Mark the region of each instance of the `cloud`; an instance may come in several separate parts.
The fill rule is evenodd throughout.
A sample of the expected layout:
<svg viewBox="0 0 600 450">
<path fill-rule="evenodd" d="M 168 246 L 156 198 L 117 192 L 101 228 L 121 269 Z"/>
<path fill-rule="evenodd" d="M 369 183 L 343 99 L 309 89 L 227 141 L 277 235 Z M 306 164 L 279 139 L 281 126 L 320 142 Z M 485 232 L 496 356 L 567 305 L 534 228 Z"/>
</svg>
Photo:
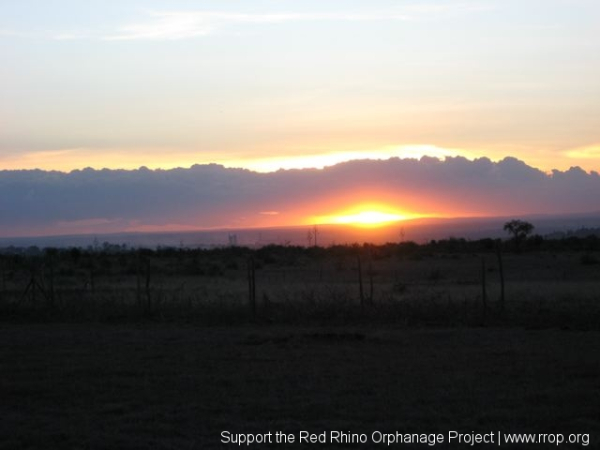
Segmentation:
<svg viewBox="0 0 600 450">
<path fill-rule="evenodd" d="M 376 202 L 386 204 L 410 213 L 450 216 L 481 216 L 544 213 L 552 214 L 597 211 L 597 194 L 600 190 L 600 176 L 595 172 L 588 173 L 579 168 L 547 174 L 514 158 L 494 162 L 486 158 L 471 160 L 461 157 L 434 158 L 424 156 L 419 160 L 412 159 L 364 160 L 347 162 L 323 169 L 282 170 L 270 173 L 259 173 L 241 169 L 231 169 L 215 164 L 197 165 L 188 169 L 152 170 L 141 168 L 137 170 L 77 170 L 69 173 L 37 170 L 0 172 L 0 236 L 92 232 L 97 233 L 129 230 L 214 228 L 223 227 L 274 226 L 307 223 L 307 218 L 330 215 L 359 203 Z"/>
<path fill-rule="evenodd" d="M 34 34 L 10 29 L 0 29 L 0 37 L 33 37 L 57 40 L 74 40 L 85 39 L 113 41 L 132 40 L 175 40 L 190 39 L 208 35 L 228 27 L 249 24 L 263 25 L 296 22 L 313 22 L 317 21 L 354 22 L 413 21 L 419 21 L 490 10 L 494 7 L 491 2 L 476 1 L 450 2 L 415 2 L 389 9 L 364 9 L 352 11 L 302 12 L 270 12 L 256 13 L 207 10 L 188 10 L 148 11 L 138 20 L 112 29 L 87 27 L 76 30 L 71 29 L 38 31 Z"/>
<path fill-rule="evenodd" d="M 209 11 L 173 11 L 169 12 L 153 12 L 149 14 L 149 20 L 124 26 L 117 33 L 105 36 L 104 40 L 174 40 L 187 39 L 210 34 L 221 28 L 231 25 L 240 24 L 275 24 L 287 22 L 310 21 L 369 21 L 392 20 L 407 20 L 408 17 L 400 14 L 385 15 L 381 14 L 353 14 L 325 13 L 321 14 L 313 13 L 267 13 L 261 14 L 233 13 Z"/>
<path fill-rule="evenodd" d="M 187 39 L 208 35 L 218 30 L 231 25 L 248 24 L 277 24 L 289 22 L 340 21 L 363 22 L 386 21 L 411 21 L 429 17 L 452 14 L 479 11 L 489 9 L 489 5 L 471 2 L 461 2 L 459 3 L 431 4 L 414 4 L 390 10 L 369 12 L 361 11 L 354 12 L 272 13 L 255 13 L 204 11 L 156 11 L 148 13 L 146 20 L 121 27 L 117 32 L 103 36 L 103 40 L 174 40 Z"/>
</svg>

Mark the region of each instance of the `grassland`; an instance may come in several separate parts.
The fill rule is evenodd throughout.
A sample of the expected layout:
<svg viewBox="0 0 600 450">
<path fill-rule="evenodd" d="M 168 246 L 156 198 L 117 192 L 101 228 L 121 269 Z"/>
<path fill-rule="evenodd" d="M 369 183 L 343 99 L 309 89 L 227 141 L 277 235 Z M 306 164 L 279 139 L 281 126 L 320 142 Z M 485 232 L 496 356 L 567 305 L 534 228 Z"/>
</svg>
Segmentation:
<svg viewBox="0 0 600 450">
<path fill-rule="evenodd" d="M 233 448 L 220 443 L 220 431 L 255 433 L 341 430 L 357 433 L 385 432 L 446 433 L 451 430 L 486 432 L 583 433 L 591 435 L 590 449 L 600 444 L 600 270 L 596 248 L 585 242 L 560 248 L 525 249 L 524 253 L 502 252 L 505 302 L 500 301 L 500 262 L 491 243 L 452 241 L 442 244 L 313 248 L 273 247 L 252 251 L 245 249 L 134 251 L 51 251 L 35 254 L 7 254 L 0 256 L 0 448 L 15 449 L 51 448 L 130 449 Z M 248 261 L 254 261 L 256 301 L 254 313 L 249 304 Z M 443 445 L 435 448 L 467 448 Z"/>
<path fill-rule="evenodd" d="M 487 241 L 471 243 L 458 240 L 420 246 L 411 243 L 383 246 L 342 246 L 329 248 L 267 247 L 255 251 L 239 248 L 211 250 L 107 251 L 53 250 L 35 255 L 17 254 L 0 256 L 0 316 L 3 320 L 74 321 L 128 321 L 140 319 L 187 320 L 209 324 L 228 324 L 252 322 L 315 324 L 385 323 L 397 326 L 482 326 L 568 327 L 579 329 L 597 329 L 600 325 L 600 271 L 598 242 L 578 242 L 580 248 L 536 249 L 519 254 L 507 251 L 502 254 L 502 277 L 496 253 Z M 250 304 L 248 266 L 250 260 L 255 267 L 253 309 Z M 504 278 L 504 298 L 500 283 Z"/>
<path fill-rule="evenodd" d="M 115 448 L 144 449 L 221 448 L 220 431 L 247 432 L 340 430 L 369 433 L 375 430 L 430 433 L 453 430 L 474 431 L 591 433 L 593 446 L 598 445 L 600 392 L 600 340 L 597 331 L 474 329 L 441 329 L 401 330 L 377 327 L 208 327 L 163 325 L 68 325 L 6 325 L 0 332 L 1 379 L 0 446 L 8 449 L 49 448 Z"/>
</svg>

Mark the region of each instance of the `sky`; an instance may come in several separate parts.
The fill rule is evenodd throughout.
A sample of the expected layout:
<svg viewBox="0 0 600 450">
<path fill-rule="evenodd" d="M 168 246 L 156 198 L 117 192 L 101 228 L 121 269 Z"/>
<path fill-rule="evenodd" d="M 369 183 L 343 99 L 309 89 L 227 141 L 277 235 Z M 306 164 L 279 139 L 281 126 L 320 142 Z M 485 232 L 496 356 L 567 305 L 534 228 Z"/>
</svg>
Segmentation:
<svg viewBox="0 0 600 450">
<path fill-rule="evenodd" d="M 596 0 L 481 0 L 477 1 L 305 0 L 188 0 L 158 1 L 0 0 L 0 170 L 33 169 L 68 171 L 90 167 L 97 169 L 173 168 L 212 163 L 264 172 L 285 168 L 321 167 L 352 159 L 444 157 L 489 158 L 497 163 L 510 155 L 546 173 L 578 166 L 587 172 L 600 170 L 600 3 Z"/>
</svg>

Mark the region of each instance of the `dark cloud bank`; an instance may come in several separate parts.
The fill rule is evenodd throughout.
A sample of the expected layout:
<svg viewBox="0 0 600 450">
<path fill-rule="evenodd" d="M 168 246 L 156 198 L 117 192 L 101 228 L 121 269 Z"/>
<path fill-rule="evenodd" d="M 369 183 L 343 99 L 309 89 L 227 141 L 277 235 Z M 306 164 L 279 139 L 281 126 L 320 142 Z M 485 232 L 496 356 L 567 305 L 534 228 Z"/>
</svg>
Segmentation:
<svg viewBox="0 0 600 450">
<path fill-rule="evenodd" d="M 133 171 L 84 169 L 68 173 L 37 171 L 0 171 L 0 233 L 4 236 L 42 234 L 103 233 L 148 227 L 237 227 L 278 225 L 297 215 L 299 210 L 308 215 L 330 213 L 331 204 L 345 206 L 339 199 L 362 201 L 381 200 L 409 211 L 469 215 L 567 214 L 600 211 L 600 177 L 597 172 L 588 173 L 579 168 L 547 174 L 511 157 L 496 163 L 484 158 L 472 161 L 459 157 L 442 160 L 426 157 L 419 160 L 352 161 L 321 170 L 310 169 L 284 171 L 262 174 L 240 169 L 228 169 L 218 165 L 196 165 L 188 169 L 150 170 L 143 168 Z"/>
</svg>

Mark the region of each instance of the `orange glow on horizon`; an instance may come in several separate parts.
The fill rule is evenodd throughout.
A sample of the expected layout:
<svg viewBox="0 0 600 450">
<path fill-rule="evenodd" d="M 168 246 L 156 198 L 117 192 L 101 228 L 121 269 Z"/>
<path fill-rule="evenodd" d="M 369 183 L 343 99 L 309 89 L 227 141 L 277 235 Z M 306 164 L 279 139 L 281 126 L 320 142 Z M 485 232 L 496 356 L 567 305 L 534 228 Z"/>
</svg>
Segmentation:
<svg viewBox="0 0 600 450">
<path fill-rule="evenodd" d="M 372 228 L 385 226 L 393 223 L 424 216 L 413 214 L 397 210 L 391 207 L 383 205 L 374 205 L 370 204 L 357 206 L 350 209 L 329 215 L 319 216 L 315 216 L 309 219 L 309 222 L 315 224 L 330 224 L 349 225 Z"/>
</svg>

